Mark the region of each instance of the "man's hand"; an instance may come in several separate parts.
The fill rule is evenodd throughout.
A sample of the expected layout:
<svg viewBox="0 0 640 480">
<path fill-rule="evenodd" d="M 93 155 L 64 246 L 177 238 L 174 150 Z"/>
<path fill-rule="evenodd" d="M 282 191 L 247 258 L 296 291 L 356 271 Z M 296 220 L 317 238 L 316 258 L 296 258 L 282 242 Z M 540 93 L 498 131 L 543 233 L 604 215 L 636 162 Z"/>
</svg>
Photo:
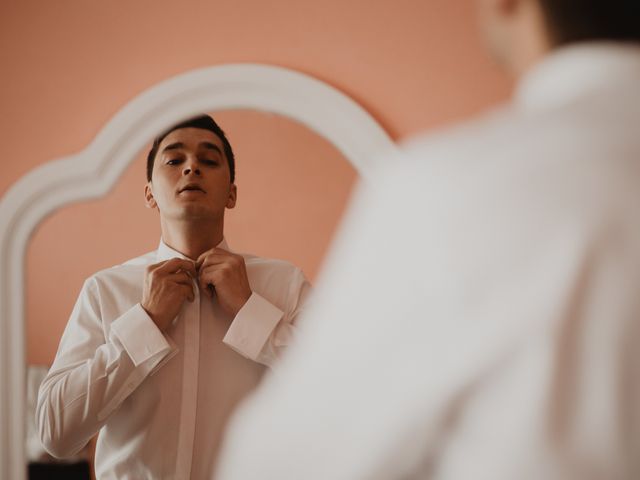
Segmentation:
<svg viewBox="0 0 640 480">
<path fill-rule="evenodd" d="M 185 300 L 193 301 L 195 297 L 192 281 L 197 275 L 195 266 L 192 261 L 176 258 L 175 258 L 148 266 L 145 273 L 142 301 L 141 305 L 161 331 L 165 331 L 179 312 Z"/>
<path fill-rule="evenodd" d="M 196 263 L 200 289 L 212 298 L 214 288 L 221 308 L 234 318 L 253 293 L 250 287 L 243 257 L 219 248 L 214 248 L 200 255 Z"/>
</svg>

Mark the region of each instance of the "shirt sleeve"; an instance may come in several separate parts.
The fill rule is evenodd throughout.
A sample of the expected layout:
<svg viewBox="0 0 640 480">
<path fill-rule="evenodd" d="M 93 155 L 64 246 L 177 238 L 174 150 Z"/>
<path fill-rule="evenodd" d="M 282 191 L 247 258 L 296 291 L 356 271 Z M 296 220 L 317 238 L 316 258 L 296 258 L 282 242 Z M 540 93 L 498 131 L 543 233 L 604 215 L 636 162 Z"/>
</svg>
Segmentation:
<svg viewBox="0 0 640 480">
<path fill-rule="evenodd" d="M 311 291 L 311 287 L 301 270 L 297 269 L 289 280 L 289 286 L 286 298 L 286 306 L 284 311 L 259 294 L 254 292 L 233 320 L 224 338 L 223 342 L 240 354 L 251 360 L 270 366 L 279 358 L 284 350 L 291 342 L 295 334 L 298 319 L 304 309 Z"/>
<path fill-rule="evenodd" d="M 70 456 L 81 450 L 106 422 L 110 414 L 150 375 L 176 352 L 175 347 L 168 341 L 138 303 L 112 322 L 108 338 L 105 338 L 100 308 L 98 285 L 93 277 L 85 283 L 70 317 L 53 364 L 40 387 L 36 411 L 36 422 L 41 440 L 48 452 L 57 457 Z"/>
</svg>

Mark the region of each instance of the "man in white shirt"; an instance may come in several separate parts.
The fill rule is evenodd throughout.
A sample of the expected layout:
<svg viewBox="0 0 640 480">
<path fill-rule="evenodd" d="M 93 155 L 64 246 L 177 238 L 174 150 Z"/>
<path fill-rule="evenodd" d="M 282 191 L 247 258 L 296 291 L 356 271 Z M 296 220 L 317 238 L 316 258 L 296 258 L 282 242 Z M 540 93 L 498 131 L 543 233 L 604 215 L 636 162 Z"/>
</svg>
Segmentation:
<svg viewBox="0 0 640 480">
<path fill-rule="evenodd" d="M 494 53 L 520 78 L 514 102 L 499 111 L 442 135 L 414 140 L 362 185 L 320 280 L 314 303 L 298 339 L 279 369 L 233 417 L 219 462 L 218 479 L 392 480 L 399 479 L 575 480 L 640 479 L 640 112 L 640 3 L 636 0 L 478 0 Z"/>
<path fill-rule="evenodd" d="M 224 133 L 210 116 L 200 116 L 172 127 L 156 139 L 147 159 L 146 206 L 159 210 L 162 238 L 158 250 L 95 274 L 86 281 L 68 323 L 53 364 L 39 391 L 36 420 L 44 447 L 56 457 L 74 455 L 98 432 L 95 465 L 98 479 L 198 479 L 211 477 L 224 424 L 238 401 L 257 385 L 264 371 L 290 341 L 295 321 L 311 288 L 300 269 L 286 262 L 231 252 L 223 236 L 225 210 L 235 206 L 236 195 L 234 154 Z"/>
</svg>

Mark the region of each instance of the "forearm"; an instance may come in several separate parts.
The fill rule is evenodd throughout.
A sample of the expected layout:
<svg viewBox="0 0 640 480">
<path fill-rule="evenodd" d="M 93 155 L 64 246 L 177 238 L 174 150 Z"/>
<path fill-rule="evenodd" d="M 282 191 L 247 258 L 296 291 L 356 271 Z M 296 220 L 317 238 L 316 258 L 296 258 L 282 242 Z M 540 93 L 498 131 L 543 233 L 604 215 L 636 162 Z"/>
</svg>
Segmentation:
<svg viewBox="0 0 640 480">
<path fill-rule="evenodd" d="M 78 345 L 62 350 L 40 388 L 36 413 L 36 422 L 42 443 L 51 454 L 57 457 L 65 457 L 77 453 L 104 424 L 110 415 L 162 361 L 167 359 L 172 349 L 158 330 L 155 334 L 161 337 L 154 343 L 153 335 L 138 335 L 137 338 L 145 338 L 144 345 L 134 337 L 123 342 L 113 331 L 106 342 L 94 349 L 92 357 L 86 355 L 84 346 Z M 129 325 L 135 322 L 125 316 L 121 320 Z"/>
<path fill-rule="evenodd" d="M 123 387 L 134 368 L 124 349 L 118 349 L 115 345 L 105 344 L 96 351 L 94 358 L 77 364 L 52 369 L 43 382 L 40 388 L 36 412 L 36 422 L 41 440 L 46 450 L 56 457 L 65 457 L 73 455 L 82 449 L 93 435 L 99 430 L 107 419 L 106 408 L 123 397 Z"/>
</svg>

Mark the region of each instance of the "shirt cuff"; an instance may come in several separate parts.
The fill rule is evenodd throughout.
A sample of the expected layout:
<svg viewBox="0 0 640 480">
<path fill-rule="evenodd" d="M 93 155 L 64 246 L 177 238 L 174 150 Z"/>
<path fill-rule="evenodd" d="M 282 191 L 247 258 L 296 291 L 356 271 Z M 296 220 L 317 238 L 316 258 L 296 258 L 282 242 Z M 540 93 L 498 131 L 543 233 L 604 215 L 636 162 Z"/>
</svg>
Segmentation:
<svg viewBox="0 0 640 480">
<path fill-rule="evenodd" d="M 284 312 L 275 306 L 263 297 L 254 292 L 235 317 L 224 338 L 223 342 L 242 355 L 252 360 L 256 360 L 272 333 L 274 329 L 283 316 Z"/>
<path fill-rule="evenodd" d="M 124 348 L 136 367 L 150 359 L 160 354 L 167 353 L 171 350 L 171 346 L 163 334 L 139 303 L 137 304 L 111 324 L 111 334 L 115 335 Z"/>
</svg>

